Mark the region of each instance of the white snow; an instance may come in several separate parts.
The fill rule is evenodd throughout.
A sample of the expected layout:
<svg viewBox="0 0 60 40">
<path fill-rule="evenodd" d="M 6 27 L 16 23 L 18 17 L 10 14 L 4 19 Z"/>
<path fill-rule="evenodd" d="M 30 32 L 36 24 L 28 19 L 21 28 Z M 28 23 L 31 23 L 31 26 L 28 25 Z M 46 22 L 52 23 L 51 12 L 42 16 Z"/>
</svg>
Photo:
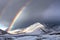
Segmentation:
<svg viewBox="0 0 60 40">
<path fill-rule="evenodd" d="M 6 34 L 6 35 L 0 35 L 0 36 L 6 36 L 7 37 L 13 38 L 14 40 L 60 40 L 60 35 L 49 35 L 49 34 L 44 34 L 44 32 L 42 31 L 43 28 L 45 30 L 45 28 L 44 25 L 40 24 L 40 23 L 36 23 L 24 29 L 24 30 L 20 30 L 21 29 L 13 30 L 13 31 L 11 31 L 11 33 L 17 33 L 17 35 L 15 34 L 14 35 Z M 18 31 L 20 33 L 22 31 L 22 34 L 18 34 Z M 33 35 L 38 35 L 38 36 L 33 36 Z M 15 36 L 18 36 L 18 37 L 15 37 Z M 23 35 L 22 37 L 21 35 Z M 1 37 L 2 40 L 2 37 Z M 49 30 L 49 29 L 48 29 Z M 55 32 L 56 33 L 56 32 Z M 32 36 L 31 35 L 32 35 Z M 20 36 L 20 37 L 19 36 Z"/>
<path fill-rule="evenodd" d="M 36 33 L 42 29 L 44 29 L 44 26 L 38 22 L 36 23 L 32 25 L 31 25 L 24 30 L 23 32 L 27 33 L 31 33 L 36 32 Z"/>
<path fill-rule="evenodd" d="M 29 34 L 42 34 L 44 32 L 40 29 L 44 29 L 44 25 L 43 25 L 38 22 L 36 23 L 35 23 L 26 28 L 22 30 L 23 29 L 12 30 L 14 31 L 9 31 L 9 33 L 14 34 L 22 33 Z"/>
</svg>

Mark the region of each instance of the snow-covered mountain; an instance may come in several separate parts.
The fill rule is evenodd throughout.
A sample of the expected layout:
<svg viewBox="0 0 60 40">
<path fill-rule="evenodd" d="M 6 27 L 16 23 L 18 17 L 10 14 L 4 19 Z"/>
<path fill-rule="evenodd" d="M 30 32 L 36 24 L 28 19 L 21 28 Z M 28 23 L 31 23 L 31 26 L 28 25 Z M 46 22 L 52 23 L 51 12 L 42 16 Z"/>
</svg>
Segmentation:
<svg viewBox="0 0 60 40">
<path fill-rule="evenodd" d="M 44 25 L 43 25 L 38 22 L 36 23 L 35 23 L 31 25 L 22 31 L 27 34 L 42 34 L 43 33 L 42 29 L 43 31 L 45 29 Z"/>
<path fill-rule="evenodd" d="M 8 32 L 11 33 L 16 34 L 20 33 L 31 34 L 41 34 L 43 32 L 41 31 L 45 29 L 44 25 L 43 25 L 38 22 L 36 23 L 35 23 L 24 29 L 19 29 L 11 31 Z"/>
<path fill-rule="evenodd" d="M 24 32 L 28 33 L 33 32 L 38 29 L 41 28 L 39 29 L 43 29 L 45 27 L 41 24 L 39 23 L 35 23 L 26 28 L 23 32 Z"/>
<path fill-rule="evenodd" d="M 0 35 L 9 34 L 5 31 L 0 29 Z"/>
<path fill-rule="evenodd" d="M 60 34 L 60 32 L 59 33 L 58 32 L 56 33 L 55 31 L 53 33 L 52 32 L 49 34 L 48 32 L 47 34 L 44 34 L 47 31 L 51 29 L 46 29 L 45 26 L 39 23 L 39 22 L 35 23 L 24 29 L 17 29 L 17 30 L 9 31 L 9 33 L 11 33 L 11 34 L 6 33 L 5 35 L 0 35 L 0 39 L 3 40 L 3 39 L 5 40 L 4 38 L 6 38 L 8 40 L 9 39 L 9 40 L 60 40 L 60 35 L 59 34 Z M 6 31 L 0 30 L 0 32 L 5 32 Z M 57 26 L 58 27 L 58 26 Z M 54 29 L 55 29 L 55 28 Z M 56 34 L 57 34 L 57 35 Z M 4 36 L 4 37 L 3 37 Z"/>
<path fill-rule="evenodd" d="M 8 31 L 8 33 L 12 34 L 16 34 L 20 33 L 21 34 L 22 33 L 22 29 L 15 29 L 17 30 Z"/>
</svg>

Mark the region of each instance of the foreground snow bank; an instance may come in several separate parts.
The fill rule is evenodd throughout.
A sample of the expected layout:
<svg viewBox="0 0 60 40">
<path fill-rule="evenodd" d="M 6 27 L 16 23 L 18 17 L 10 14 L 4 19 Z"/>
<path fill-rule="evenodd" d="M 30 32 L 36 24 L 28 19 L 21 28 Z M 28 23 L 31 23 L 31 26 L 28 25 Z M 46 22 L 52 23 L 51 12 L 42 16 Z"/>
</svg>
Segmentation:
<svg viewBox="0 0 60 40">
<path fill-rule="evenodd" d="M 22 37 L 15 39 L 18 40 L 36 40 L 37 37 L 35 36 L 24 36 L 26 37 Z"/>
<path fill-rule="evenodd" d="M 14 40 L 60 40 L 60 35 L 44 35 L 39 37 L 35 36 L 30 36 L 20 37 Z"/>
</svg>

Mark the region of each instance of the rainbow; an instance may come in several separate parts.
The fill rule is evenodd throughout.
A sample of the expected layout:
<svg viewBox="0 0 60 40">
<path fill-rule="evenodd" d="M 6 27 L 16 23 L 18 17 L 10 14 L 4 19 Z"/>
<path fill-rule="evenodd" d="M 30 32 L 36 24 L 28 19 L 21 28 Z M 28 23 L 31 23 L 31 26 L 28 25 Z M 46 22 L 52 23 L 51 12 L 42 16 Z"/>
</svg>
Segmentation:
<svg viewBox="0 0 60 40">
<path fill-rule="evenodd" d="M 24 6 L 21 11 L 17 14 L 16 15 L 11 24 L 9 28 L 8 27 L 8 31 L 10 31 L 16 21 L 22 13 L 25 8 Z"/>
<path fill-rule="evenodd" d="M 11 30 L 16 21 L 22 13 L 23 11 L 30 2 L 30 0 L 27 4 L 26 2 L 26 6 L 25 4 L 21 9 L 16 15 L 13 20 L 10 26 L 9 28 L 8 26 L 7 32 Z"/>
</svg>

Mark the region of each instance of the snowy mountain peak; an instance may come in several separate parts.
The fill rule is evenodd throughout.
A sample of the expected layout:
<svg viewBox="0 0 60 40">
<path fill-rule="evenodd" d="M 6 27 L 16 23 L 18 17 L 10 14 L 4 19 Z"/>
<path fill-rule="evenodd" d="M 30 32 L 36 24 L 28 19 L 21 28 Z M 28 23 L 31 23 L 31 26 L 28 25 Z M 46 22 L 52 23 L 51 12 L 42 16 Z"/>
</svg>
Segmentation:
<svg viewBox="0 0 60 40">
<path fill-rule="evenodd" d="M 31 25 L 25 29 L 24 30 L 23 32 L 28 33 L 34 32 L 35 30 L 40 29 L 44 29 L 44 26 L 38 22 L 36 23 L 35 23 L 32 25 Z"/>
<path fill-rule="evenodd" d="M 17 34 L 20 33 L 27 33 L 25 34 L 30 33 L 34 34 L 39 32 L 43 30 L 40 30 L 45 28 L 44 25 L 43 25 L 38 22 L 36 23 L 35 23 L 24 29 L 19 30 L 21 29 L 18 30 L 17 28 L 17 30 L 9 31 L 9 33 Z"/>
</svg>

